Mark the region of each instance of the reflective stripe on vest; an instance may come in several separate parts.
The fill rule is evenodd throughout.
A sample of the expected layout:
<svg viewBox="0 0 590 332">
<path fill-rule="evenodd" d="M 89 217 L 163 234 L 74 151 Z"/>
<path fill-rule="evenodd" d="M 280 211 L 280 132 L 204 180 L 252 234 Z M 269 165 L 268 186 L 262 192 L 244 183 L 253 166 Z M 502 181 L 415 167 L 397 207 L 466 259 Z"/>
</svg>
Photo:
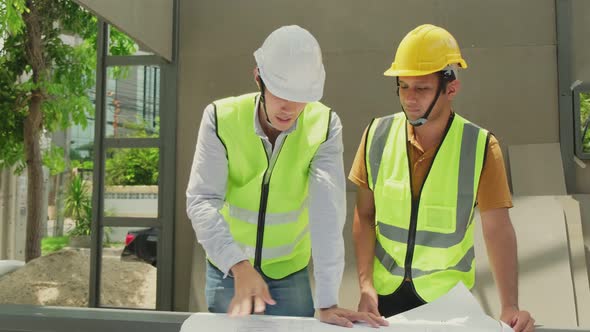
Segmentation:
<svg viewBox="0 0 590 332">
<path fill-rule="evenodd" d="M 383 266 L 393 275 L 398 276 L 403 278 L 405 274 L 405 269 L 396 264 L 394 259 L 389 255 L 381 245 L 379 241 L 376 241 L 375 250 L 375 255 Z M 447 270 L 454 270 L 462 272 L 469 272 L 472 267 L 472 263 L 475 256 L 474 248 L 472 246 L 462 259 L 454 266 L 448 267 Z M 426 271 L 412 268 L 411 273 L 414 278 L 420 277 L 429 274 L 443 271 L 443 269 L 431 270 Z"/>
<path fill-rule="evenodd" d="M 473 285 L 474 273 L 473 264 L 474 260 L 473 237 L 471 223 L 477 189 L 487 143 L 487 132 L 455 114 L 451 124 L 431 167 L 438 167 L 431 170 L 423 182 L 427 192 L 422 191 L 419 200 L 412 202 L 408 167 L 400 171 L 389 164 L 384 175 L 382 161 L 385 155 L 390 157 L 385 162 L 402 161 L 401 155 L 392 156 L 392 153 L 406 153 L 405 160 L 407 164 L 407 137 L 405 116 L 400 113 L 395 115 L 375 120 L 367 138 L 367 170 L 369 177 L 369 185 L 376 197 L 377 232 L 378 236 L 375 251 L 375 282 L 378 293 L 383 295 L 392 293 L 406 276 L 413 278 L 416 290 L 423 299 L 430 301 L 445 293 L 460 280 L 469 286 Z M 410 237 L 410 220 L 400 220 L 386 223 L 383 217 L 392 218 L 378 202 L 384 202 L 402 205 L 397 208 L 407 211 L 398 213 L 397 217 L 408 218 L 412 215 L 409 205 L 418 205 L 418 209 L 415 213 L 416 227 L 412 248 L 408 248 Z M 444 175 L 443 169 L 457 176 L 455 190 L 444 180 L 439 181 Z M 380 190 L 387 187 L 398 188 L 390 192 L 401 194 L 406 198 L 393 197 L 389 200 L 380 196 L 391 191 Z M 406 255 L 411 255 L 409 262 L 413 263 L 407 270 L 404 266 Z M 390 249 L 386 250 L 382 241 L 386 241 Z M 431 183 L 447 184 L 434 187 Z M 448 206 L 448 202 L 456 202 L 453 207 Z M 381 189 L 379 181 L 386 185 Z M 385 153 L 387 144 L 396 144 L 388 147 Z M 419 203 L 425 197 L 426 202 Z"/>
<path fill-rule="evenodd" d="M 295 249 L 296 245 L 306 237 L 309 236 L 309 227 L 305 227 L 299 234 L 295 239 L 294 243 L 287 244 L 280 246 L 272 248 L 262 248 L 262 256 L 266 259 L 277 259 L 286 256 L 290 255 Z M 249 246 L 239 243 L 238 245 L 250 259 L 254 259 L 255 247 Z"/>
<path fill-rule="evenodd" d="M 272 159 L 267 156 L 262 139 L 256 135 L 254 126 L 256 93 L 215 101 L 217 134 L 226 149 L 228 161 L 228 179 L 224 205 L 220 212 L 229 226 L 230 231 L 235 242 L 246 254 L 257 269 L 270 278 L 279 279 L 302 269 L 308 265 L 311 252 L 310 237 L 308 227 L 308 206 L 307 202 L 309 173 L 309 166 L 320 144 L 326 140 L 330 121 L 330 109 L 320 103 L 308 103 L 297 120 L 297 127 L 285 137 L 279 151 L 275 152 Z"/>
<path fill-rule="evenodd" d="M 300 216 L 304 213 L 308 206 L 306 199 L 301 206 L 296 210 L 287 212 L 279 213 L 271 213 L 267 212 L 265 215 L 265 225 L 268 226 L 284 224 L 294 222 L 298 220 Z M 253 224 L 257 224 L 258 222 L 259 212 L 250 210 L 229 204 L 230 203 L 225 203 L 227 206 L 229 216 Z"/>
</svg>

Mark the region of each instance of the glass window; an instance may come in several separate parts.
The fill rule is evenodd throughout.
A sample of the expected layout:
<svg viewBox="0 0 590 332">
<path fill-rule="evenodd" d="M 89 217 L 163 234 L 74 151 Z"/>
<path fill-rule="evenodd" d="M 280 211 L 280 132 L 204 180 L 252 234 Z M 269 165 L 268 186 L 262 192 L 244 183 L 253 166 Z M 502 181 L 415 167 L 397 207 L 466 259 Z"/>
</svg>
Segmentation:
<svg viewBox="0 0 590 332">
<path fill-rule="evenodd" d="M 101 282 L 100 307 L 107 307 L 138 308 L 145 309 L 156 309 L 157 254 L 157 247 L 160 233 L 158 228 L 136 227 L 105 227 L 102 254 L 100 284 Z"/>
<path fill-rule="evenodd" d="M 584 160 L 590 160 L 590 85 L 586 84 L 582 84 L 574 89 L 574 109 L 575 139 L 574 144 L 577 157 Z"/>
<path fill-rule="evenodd" d="M 159 116 L 160 100 L 159 96 L 160 82 L 160 69 L 156 66 L 116 66 L 107 68 L 108 77 L 105 106 L 106 110 L 106 137 L 123 138 L 142 138 L 159 136 Z"/>
<path fill-rule="evenodd" d="M 158 193 L 159 171 L 159 148 L 112 148 L 107 150 L 104 196 L 104 216 L 152 218 L 158 217 Z"/>
</svg>

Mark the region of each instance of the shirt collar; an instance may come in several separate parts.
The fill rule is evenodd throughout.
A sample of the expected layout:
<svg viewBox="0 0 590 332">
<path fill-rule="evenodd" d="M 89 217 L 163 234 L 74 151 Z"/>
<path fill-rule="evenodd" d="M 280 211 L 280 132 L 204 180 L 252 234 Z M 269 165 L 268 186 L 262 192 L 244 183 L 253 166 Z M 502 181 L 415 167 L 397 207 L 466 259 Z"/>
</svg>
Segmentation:
<svg viewBox="0 0 590 332">
<path fill-rule="evenodd" d="M 407 121 L 406 120 L 407 130 L 407 141 L 414 146 L 421 150 L 422 150 L 422 148 L 418 141 L 416 140 L 415 135 L 414 126 L 413 126 Z M 454 116 L 454 112 L 452 110 L 448 118 L 447 127 L 449 126 L 449 122 L 452 121 L 452 120 Z"/>
</svg>

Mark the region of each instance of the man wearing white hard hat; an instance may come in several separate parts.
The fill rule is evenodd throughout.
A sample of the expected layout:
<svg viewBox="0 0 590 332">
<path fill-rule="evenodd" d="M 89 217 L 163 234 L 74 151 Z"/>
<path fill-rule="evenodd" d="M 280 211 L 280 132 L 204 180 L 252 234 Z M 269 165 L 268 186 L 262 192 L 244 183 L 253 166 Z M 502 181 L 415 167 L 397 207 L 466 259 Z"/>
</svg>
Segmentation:
<svg viewBox="0 0 590 332">
<path fill-rule="evenodd" d="M 344 266 L 344 247 L 342 232 L 345 216 L 345 183 L 343 167 L 342 127 L 339 117 L 328 107 L 319 102 L 323 94 L 325 75 L 319 43 L 308 31 L 298 26 L 284 26 L 271 33 L 254 55 L 257 66 L 253 71 L 259 92 L 218 100 L 207 106 L 202 119 L 187 194 L 187 210 L 199 242 L 207 253 L 206 297 L 209 311 L 241 316 L 253 313 L 295 316 L 313 316 L 317 308 L 321 321 L 351 327 L 352 322 L 362 320 L 374 326 L 386 324 L 381 318 L 369 313 L 359 313 L 337 307 L 339 290 Z M 313 257 L 316 286 L 315 299 L 312 299 L 308 270 L 309 258 Z"/>
</svg>

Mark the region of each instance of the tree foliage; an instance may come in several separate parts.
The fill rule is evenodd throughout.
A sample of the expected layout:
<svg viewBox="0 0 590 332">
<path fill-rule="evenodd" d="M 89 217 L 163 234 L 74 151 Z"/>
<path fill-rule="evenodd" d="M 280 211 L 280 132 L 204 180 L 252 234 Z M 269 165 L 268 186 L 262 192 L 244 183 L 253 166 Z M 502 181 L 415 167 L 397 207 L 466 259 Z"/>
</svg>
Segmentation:
<svg viewBox="0 0 590 332">
<path fill-rule="evenodd" d="M 87 117 L 93 113 L 93 107 L 87 91 L 94 86 L 95 78 L 97 29 L 97 19 L 71 0 L 3 0 L 0 4 L 0 36 L 3 46 L 0 50 L 0 133 L 0 168 L 15 166 L 19 173 L 26 167 L 28 179 L 27 224 L 27 240 L 25 257 L 27 261 L 40 255 L 40 232 L 42 204 L 43 178 L 41 167 L 42 162 L 58 171 L 61 166 L 57 159 L 59 151 L 43 151 L 40 145 L 41 137 L 51 132 L 69 127 L 72 123 L 85 126 Z M 111 54 L 120 55 L 136 52 L 135 43 L 120 33 L 114 32 L 110 41 Z"/>
<path fill-rule="evenodd" d="M 46 72 L 38 83 L 31 80 L 32 68 L 26 55 L 26 32 L 22 15 L 28 11 L 24 0 L 8 0 L 0 11 L 0 38 L 4 39 L 4 46 L 0 52 L 0 116 L 5 120 L 0 123 L 0 168 L 16 165 L 18 170 L 25 168 L 23 125 L 28 109 L 28 101 L 33 90 L 37 88 L 41 89 L 44 99 L 41 107 L 43 115 L 42 132 L 48 133 L 58 130 L 63 130 L 74 124 L 86 127 L 88 116 L 93 116 L 94 108 L 88 92 L 95 83 L 97 26 L 97 19 L 70 0 L 47 0 L 29 1 L 30 5 L 36 6 L 38 12 L 42 13 L 40 22 L 42 34 L 43 61 Z M 133 40 L 115 29 L 111 30 L 109 51 L 115 55 L 126 55 L 135 52 L 137 47 Z M 44 164 L 58 172 L 62 170 L 49 157 L 55 156 L 57 152 L 45 153 Z"/>
<path fill-rule="evenodd" d="M 106 167 L 107 176 L 106 179 L 107 185 L 158 185 L 159 167 L 158 168 L 159 155 L 159 148 L 134 148 L 132 149 L 119 149 L 114 153 L 112 158 L 107 160 Z"/>
</svg>

